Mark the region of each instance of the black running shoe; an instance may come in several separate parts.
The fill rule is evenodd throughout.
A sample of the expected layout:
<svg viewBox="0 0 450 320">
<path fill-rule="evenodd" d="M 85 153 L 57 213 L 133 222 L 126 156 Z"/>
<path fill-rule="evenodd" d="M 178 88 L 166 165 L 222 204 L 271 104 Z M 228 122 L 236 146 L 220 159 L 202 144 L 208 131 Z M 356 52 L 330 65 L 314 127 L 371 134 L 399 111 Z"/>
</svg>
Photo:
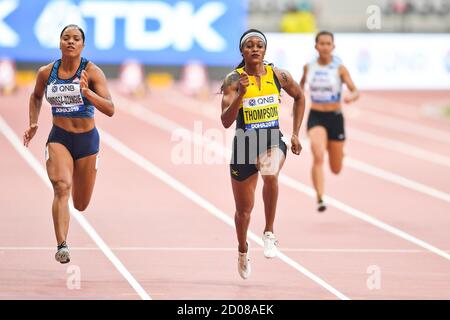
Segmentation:
<svg viewBox="0 0 450 320">
<path fill-rule="evenodd" d="M 318 201 L 317 207 L 317 211 L 322 212 L 326 210 L 327 208 L 327 207 L 324 201 L 322 199 Z"/>
</svg>

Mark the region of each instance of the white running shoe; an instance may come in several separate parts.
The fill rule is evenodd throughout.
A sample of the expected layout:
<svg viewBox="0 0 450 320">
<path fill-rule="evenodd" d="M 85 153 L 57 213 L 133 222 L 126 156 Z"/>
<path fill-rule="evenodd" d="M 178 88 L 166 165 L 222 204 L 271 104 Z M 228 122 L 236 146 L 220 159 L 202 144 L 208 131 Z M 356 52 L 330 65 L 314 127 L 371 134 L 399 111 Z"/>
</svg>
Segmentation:
<svg viewBox="0 0 450 320">
<path fill-rule="evenodd" d="M 273 233 L 269 231 L 268 231 L 263 234 L 264 249 L 264 256 L 267 258 L 273 258 L 277 255 L 278 249 L 277 250 L 278 242 L 278 241 Z"/>
<path fill-rule="evenodd" d="M 249 277 L 251 273 L 250 256 L 249 251 L 249 245 L 247 241 L 247 252 L 245 253 L 238 252 L 239 256 L 238 257 L 238 271 L 241 278 L 245 280 L 245 279 L 249 278 Z"/>
<path fill-rule="evenodd" d="M 62 244 L 57 246 L 57 252 L 55 255 L 55 259 L 62 264 L 64 264 L 70 262 L 70 254 L 69 249 L 65 241 Z"/>
</svg>

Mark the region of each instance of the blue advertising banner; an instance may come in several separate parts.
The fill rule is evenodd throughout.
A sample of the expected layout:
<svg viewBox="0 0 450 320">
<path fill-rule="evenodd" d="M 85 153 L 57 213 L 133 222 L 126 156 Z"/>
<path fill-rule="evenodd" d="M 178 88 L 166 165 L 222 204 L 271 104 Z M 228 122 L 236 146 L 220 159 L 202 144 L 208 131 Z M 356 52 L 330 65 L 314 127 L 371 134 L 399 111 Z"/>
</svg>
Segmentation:
<svg viewBox="0 0 450 320">
<path fill-rule="evenodd" d="M 0 57 L 4 56 L 20 61 L 45 62 L 59 57 L 59 39 L 62 28 L 69 24 L 78 24 L 85 30 L 86 40 L 83 56 L 97 63 L 120 63 L 127 59 L 134 59 L 147 64 L 181 65 L 189 61 L 196 60 L 211 66 L 226 66 L 236 64 L 240 59 L 238 40 L 246 26 L 246 14 L 245 1 L 207 0 L 169 0 L 163 1 L 151 0 L 0 0 Z"/>
</svg>

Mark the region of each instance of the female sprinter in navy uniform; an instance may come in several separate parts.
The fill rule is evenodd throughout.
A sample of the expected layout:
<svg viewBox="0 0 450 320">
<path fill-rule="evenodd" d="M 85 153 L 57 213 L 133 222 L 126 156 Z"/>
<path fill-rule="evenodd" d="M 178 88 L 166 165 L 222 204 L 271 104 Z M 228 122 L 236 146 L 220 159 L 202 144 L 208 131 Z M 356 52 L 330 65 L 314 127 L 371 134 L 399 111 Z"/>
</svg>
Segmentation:
<svg viewBox="0 0 450 320">
<path fill-rule="evenodd" d="M 24 145 L 27 146 L 36 133 L 38 126 L 38 119 L 44 95 L 52 107 L 53 125 L 47 141 L 46 150 L 46 166 L 48 175 L 53 187 L 54 193 L 52 212 L 57 244 L 57 252 L 54 258 L 61 263 L 66 263 L 70 261 L 70 254 L 66 242 L 70 220 L 68 200 L 71 193 L 74 206 L 78 211 L 85 211 L 90 201 L 94 186 L 97 168 L 97 157 L 99 150 L 99 135 L 94 122 L 94 108 L 109 116 L 114 115 L 114 106 L 109 93 L 105 76 L 101 69 L 81 56 L 84 47 L 85 37 L 83 30 L 75 25 L 69 25 L 62 30 L 60 37 L 60 49 L 62 53 L 62 58 L 50 64 L 39 69 L 34 90 L 30 97 L 29 110 L 29 127 L 24 134 Z"/>
<path fill-rule="evenodd" d="M 222 109 L 221 119 L 224 127 L 229 128 L 236 120 L 236 134 L 234 138 L 232 160 L 230 166 L 230 173 L 236 209 L 235 214 L 235 221 L 238 243 L 238 269 L 240 276 L 244 279 L 248 278 L 251 272 L 247 238 L 247 232 L 255 198 L 255 190 L 258 178 L 258 171 L 260 171 L 264 183 L 263 190 L 263 197 L 266 223 L 263 235 L 265 258 L 275 257 L 277 252 L 277 242 L 273 232 L 278 194 L 278 174 L 283 165 L 287 152 L 287 148 L 279 128 L 278 115 L 280 92 L 282 87 L 294 100 L 294 116 L 291 143 L 291 149 L 294 154 L 300 155 L 301 147 L 298 136 L 304 113 L 304 96 L 298 84 L 294 81 L 289 73 L 264 63 L 267 42 L 264 34 L 257 30 L 251 28 L 240 37 L 240 49 L 243 59 L 240 65 L 225 78 L 223 86 Z"/>
<path fill-rule="evenodd" d="M 303 75 L 300 81 L 301 88 L 304 89 L 305 83 L 308 83 L 311 97 L 311 106 L 307 124 L 308 134 L 310 139 L 312 152 L 314 160 L 312 168 L 312 179 L 317 197 L 317 209 L 320 213 L 326 209 L 326 205 L 323 200 L 324 188 L 324 182 L 323 165 L 325 152 L 328 152 L 330 169 L 335 174 L 339 174 L 342 168 L 344 154 L 343 150 L 345 138 L 344 121 L 341 109 L 341 101 L 342 83 L 345 83 L 347 87 L 350 91 L 350 95 L 343 98 L 345 103 L 350 103 L 358 99 L 359 93 L 354 84 L 347 69 L 343 66 L 338 58 L 332 55 L 335 46 L 333 33 L 322 31 L 317 34 L 315 40 L 315 47 L 319 54 L 319 57 L 311 63 L 305 65 Z"/>
</svg>

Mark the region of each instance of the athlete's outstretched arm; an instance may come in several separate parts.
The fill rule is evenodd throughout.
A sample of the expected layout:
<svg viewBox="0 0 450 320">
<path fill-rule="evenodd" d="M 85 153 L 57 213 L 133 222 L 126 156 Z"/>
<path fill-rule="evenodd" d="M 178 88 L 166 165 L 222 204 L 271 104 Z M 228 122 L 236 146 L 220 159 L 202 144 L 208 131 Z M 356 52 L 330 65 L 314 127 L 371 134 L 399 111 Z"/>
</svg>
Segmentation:
<svg viewBox="0 0 450 320">
<path fill-rule="evenodd" d="M 98 110 L 107 115 L 111 117 L 114 114 L 115 110 L 107 84 L 106 78 L 103 72 L 99 67 L 92 63 L 89 63 L 87 69 L 82 71 L 80 82 L 80 86 L 82 93 Z"/>
<path fill-rule="evenodd" d="M 291 75 L 287 71 L 279 69 L 274 69 L 275 72 L 280 82 L 282 88 L 294 99 L 293 108 L 293 127 L 291 141 L 292 146 L 291 147 L 293 153 L 299 155 L 301 151 L 302 147 L 299 140 L 299 131 L 303 120 L 305 109 L 305 100 L 303 92 L 299 85 L 294 80 Z"/>
<path fill-rule="evenodd" d="M 25 132 L 23 136 L 23 140 L 24 146 L 28 147 L 29 143 L 34 136 L 37 130 L 38 126 L 38 120 L 42 104 L 43 97 L 45 92 L 46 82 L 49 76 L 51 70 L 52 64 L 45 66 L 41 67 L 38 71 L 34 90 L 33 91 L 30 96 L 29 105 L 29 127 Z"/>
<path fill-rule="evenodd" d="M 343 99 L 345 103 L 350 103 L 356 101 L 359 97 L 360 94 L 351 78 L 350 74 L 345 66 L 341 65 L 339 69 L 339 72 L 342 80 L 350 91 L 351 92 L 349 96 L 344 97 L 344 99 Z"/>
<path fill-rule="evenodd" d="M 236 119 L 238 114 L 241 101 L 246 92 L 246 89 L 249 84 L 249 80 L 248 75 L 244 72 L 240 74 L 234 70 L 232 73 L 228 74 L 224 81 L 223 88 L 223 94 L 221 106 L 222 108 L 221 119 L 222 123 L 225 128 L 229 128 L 233 123 Z"/>
</svg>

